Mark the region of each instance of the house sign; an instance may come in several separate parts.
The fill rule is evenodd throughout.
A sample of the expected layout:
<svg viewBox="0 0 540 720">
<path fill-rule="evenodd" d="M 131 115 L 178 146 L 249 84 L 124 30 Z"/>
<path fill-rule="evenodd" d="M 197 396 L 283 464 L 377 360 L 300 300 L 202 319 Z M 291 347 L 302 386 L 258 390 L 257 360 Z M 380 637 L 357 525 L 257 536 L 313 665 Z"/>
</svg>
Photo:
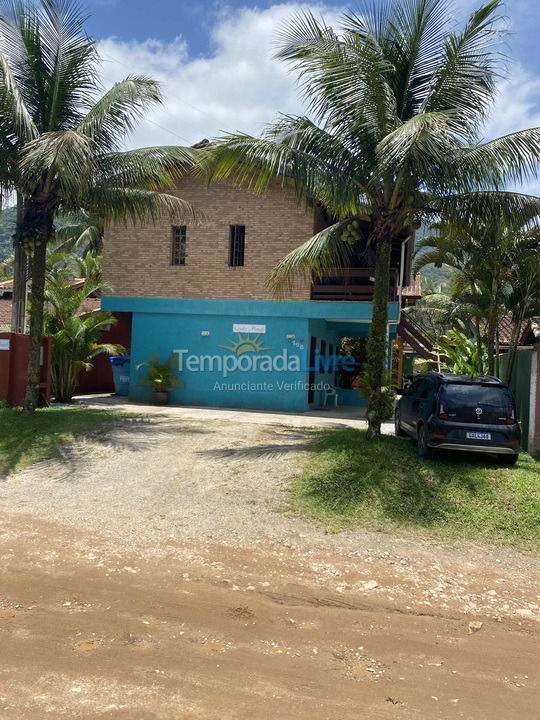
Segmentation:
<svg viewBox="0 0 540 720">
<path fill-rule="evenodd" d="M 266 333 L 266 324 L 233 324 L 233 332 L 238 333 L 251 333 L 262 334 Z"/>
</svg>

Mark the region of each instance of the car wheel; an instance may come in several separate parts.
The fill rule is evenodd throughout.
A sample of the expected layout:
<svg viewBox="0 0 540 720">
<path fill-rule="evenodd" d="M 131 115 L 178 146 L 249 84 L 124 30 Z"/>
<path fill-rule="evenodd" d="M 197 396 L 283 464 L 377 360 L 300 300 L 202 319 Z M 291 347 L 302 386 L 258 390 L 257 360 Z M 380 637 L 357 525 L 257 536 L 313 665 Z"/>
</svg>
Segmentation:
<svg viewBox="0 0 540 720">
<path fill-rule="evenodd" d="M 396 410 L 394 418 L 395 422 L 395 435 L 398 437 L 405 437 L 406 435 L 405 431 L 401 428 L 400 419 L 400 411 Z"/>
<path fill-rule="evenodd" d="M 433 456 L 433 450 L 428 445 L 428 438 L 427 433 L 425 425 L 421 424 L 418 430 L 418 438 L 417 442 L 418 446 L 418 453 L 420 457 L 428 459 Z"/>
<path fill-rule="evenodd" d="M 498 462 L 503 465 L 510 466 L 514 466 L 517 462 L 519 457 L 518 454 L 511 454 L 513 455 L 505 454 L 499 454 L 497 457 Z"/>
</svg>

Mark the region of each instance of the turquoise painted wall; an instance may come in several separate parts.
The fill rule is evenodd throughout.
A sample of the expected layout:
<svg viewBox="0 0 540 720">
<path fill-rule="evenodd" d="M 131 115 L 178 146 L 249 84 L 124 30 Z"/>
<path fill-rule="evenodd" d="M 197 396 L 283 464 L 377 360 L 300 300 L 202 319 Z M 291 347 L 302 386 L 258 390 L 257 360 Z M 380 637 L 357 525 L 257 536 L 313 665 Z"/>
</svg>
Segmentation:
<svg viewBox="0 0 540 720">
<path fill-rule="evenodd" d="M 136 370 L 137 363 L 148 360 L 152 352 L 158 352 L 163 360 L 174 350 L 186 350 L 182 357 L 184 369 L 178 374 L 185 384 L 171 395 L 171 402 L 175 404 L 220 407 L 243 407 L 255 409 L 301 411 L 307 407 L 307 391 L 305 387 L 307 380 L 305 341 L 307 336 L 307 320 L 296 318 L 269 318 L 254 316 L 240 318 L 236 316 L 174 315 L 138 313 L 133 316 L 130 400 L 151 401 L 151 390 L 144 382 L 145 369 Z M 233 324 L 266 324 L 266 333 L 258 335 L 258 344 L 265 349 L 258 353 L 246 353 L 236 358 L 245 358 L 246 363 L 256 355 L 275 357 L 287 350 L 288 357 L 298 358 L 298 365 L 305 369 L 286 370 L 285 361 L 278 363 L 278 370 L 270 371 L 256 367 L 250 370 L 234 369 L 225 376 L 217 361 L 205 360 L 211 356 L 234 358 L 235 353 L 222 345 L 232 347 L 239 341 L 238 334 L 233 331 Z M 202 369 L 188 369 L 187 356 L 202 357 Z M 242 337 L 252 341 L 257 337 L 255 333 L 242 333 Z M 295 340 L 287 340 L 287 335 L 295 335 Z M 302 347 L 296 347 L 292 342 L 296 342 Z"/>
<path fill-rule="evenodd" d="M 133 312 L 132 331 L 130 400 L 151 402 L 152 389 L 144 382 L 145 368 L 137 369 L 137 365 L 157 352 L 163 361 L 175 350 L 183 352 L 184 367 L 179 375 L 185 385 L 174 391 L 171 396 L 172 404 L 218 407 L 241 407 L 267 410 L 302 411 L 308 409 L 308 365 L 310 337 L 315 335 L 319 351 L 323 339 L 328 353 L 330 344 L 337 348 L 340 338 L 345 335 L 368 334 L 369 322 L 346 322 L 350 320 L 370 320 L 371 303 L 323 302 L 257 302 L 154 298 L 123 298 L 114 296 L 102 298 L 103 310 Z M 239 337 L 232 327 L 236 324 L 265 325 L 265 333 L 243 333 L 244 339 L 257 342 L 261 350 L 256 353 L 245 353 L 244 357 L 267 356 L 272 362 L 286 351 L 289 358 L 297 358 L 295 367 L 285 367 L 285 361 L 278 363 L 279 369 L 268 370 L 260 367 L 232 370 L 226 378 L 215 362 L 212 368 L 209 360 L 204 361 L 204 370 L 185 367 L 186 356 L 200 357 L 221 356 L 237 357 Z M 320 371 L 315 374 L 315 384 L 335 384 L 334 373 Z M 358 393 L 349 391 L 341 404 L 364 404 Z M 311 407 L 318 407 L 323 403 L 324 390 L 317 389 Z M 388 310 L 391 318 L 397 317 L 397 304 L 391 303 Z M 326 322 L 335 319 L 341 322 Z"/>
</svg>

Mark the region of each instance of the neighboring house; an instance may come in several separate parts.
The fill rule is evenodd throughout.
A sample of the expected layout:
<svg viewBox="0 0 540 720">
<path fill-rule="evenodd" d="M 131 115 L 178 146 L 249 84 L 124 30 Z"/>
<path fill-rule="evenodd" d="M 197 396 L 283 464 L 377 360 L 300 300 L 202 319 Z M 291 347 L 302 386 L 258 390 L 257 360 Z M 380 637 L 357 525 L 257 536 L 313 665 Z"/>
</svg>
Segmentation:
<svg viewBox="0 0 540 720">
<path fill-rule="evenodd" d="M 524 320 L 520 329 L 518 350 L 510 384 L 516 397 L 517 404 L 518 418 L 522 428 L 522 444 L 525 449 L 534 454 L 540 453 L 540 317 Z M 501 320 L 498 330 L 498 337 L 500 348 L 504 351 L 509 349 L 514 333 L 515 327 L 510 315 Z M 504 377 L 510 355 L 506 353 L 501 356 L 501 376 Z"/>
<path fill-rule="evenodd" d="M 10 331 L 11 321 L 12 295 L 13 295 L 13 280 L 7 280 L 9 281 L 0 282 L 0 332 Z"/>
<path fill-rule="evenodd" d="M 0 282 L 0 331 L 9 331 L 11 326 L 11 317 L 13 293 L 13 280 Z M 90 312 L 94 310 L 99 310 L 101 306 L 101 298 L 92 292 L 81 305 L 78 311 L 79 315 Z M 75 278 L 71 283 L 74 288 L 81 288 L 85 281 L 85 278 Z"/>
<path fill-rule="evenodd" d="M 143 226 L 114 226 L 106 229 L 104 240 L 104 280 L 114 288 L 114 294 L 103 298 L 102 309 L 132 314 L 130 398 L 148 401 L 151 392 L 144 382 L 144 372 L 136 366 L 158 352 L 163 360 L 173 352 L 184 384 L 172 394 L 172 402 L 195 405 L 303 411 L 323 404 L 326 386 L 340 384 L 335 371 L 316 359 L 337 355 L 341 337 L 367 338 L 372 315 L 373 273 L 367 252 L 359 255 L 350 268 L 315 284 L 308 281 L 298 281 L 282 301 L 274 299 L 266 286 L 269 274 L 283 257 L 329 223 L 321 207 L 300 207 L 277 180 L 263 196 L 225 181 L 209 185 L 189 175 L 178 184 L 177 193 L 205 214 L 200 226 L 172 225 L 167 219 Z M 392 248 L 392 274 L 388 305 L 388 338 L 395 339 L 403 288 L 410 278 L 412 238 L 404 238 Z M 340 404 L 364 405 L 358 391 L 342 388 L 338 390 Z"/>
<path fill-rule="evenodd" d="M 103 392 L 112 392 L 114 388 L 108 356 L 98 355 L 92 362 L 94 367 L 90 372 L 82 371 L 79 376 L 78 391 L 82 393 Z M 102 338 L 102 342 L 106 342 L 122 344 L 129 349 L 131 326 L 131 317 L 127 319 L 118 313 L 117 318 L 117 324 L 105 329 Z M 10 332 L 13 289 L 13 280 L 0 282 L 0 332 Z M 92 292 L 83 302 L 77 311 L 79 315 L 101 309 L 101 297 Z M 72 285 L 76 288 L 80 288 L 85 282 L 84 278 L 77 278 L 72 281 Z"/>
</svg>

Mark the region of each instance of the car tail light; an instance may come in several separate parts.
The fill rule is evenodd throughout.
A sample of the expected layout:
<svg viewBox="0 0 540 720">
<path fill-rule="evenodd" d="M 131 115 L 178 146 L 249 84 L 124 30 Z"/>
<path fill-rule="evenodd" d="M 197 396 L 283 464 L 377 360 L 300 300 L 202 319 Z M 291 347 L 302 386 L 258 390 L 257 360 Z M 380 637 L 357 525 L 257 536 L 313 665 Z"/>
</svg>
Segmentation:
<svg viewBox="0 0 540 720">
<path fill-rule="evenodd" d="M 439 417 L 442 419 L 447 419 L 448 417 L 447 408 L 445 402 L 441 400 L 439 404 Z"/>
<path fill-rule="evenodd" d="M 515 425 L 516 423 L 515 413 L 515 409 L 513 405 L 510 405 L 508 410 L 508 414 L 506 420 L 506 424 L 509 425 Z"/>
</svg>

